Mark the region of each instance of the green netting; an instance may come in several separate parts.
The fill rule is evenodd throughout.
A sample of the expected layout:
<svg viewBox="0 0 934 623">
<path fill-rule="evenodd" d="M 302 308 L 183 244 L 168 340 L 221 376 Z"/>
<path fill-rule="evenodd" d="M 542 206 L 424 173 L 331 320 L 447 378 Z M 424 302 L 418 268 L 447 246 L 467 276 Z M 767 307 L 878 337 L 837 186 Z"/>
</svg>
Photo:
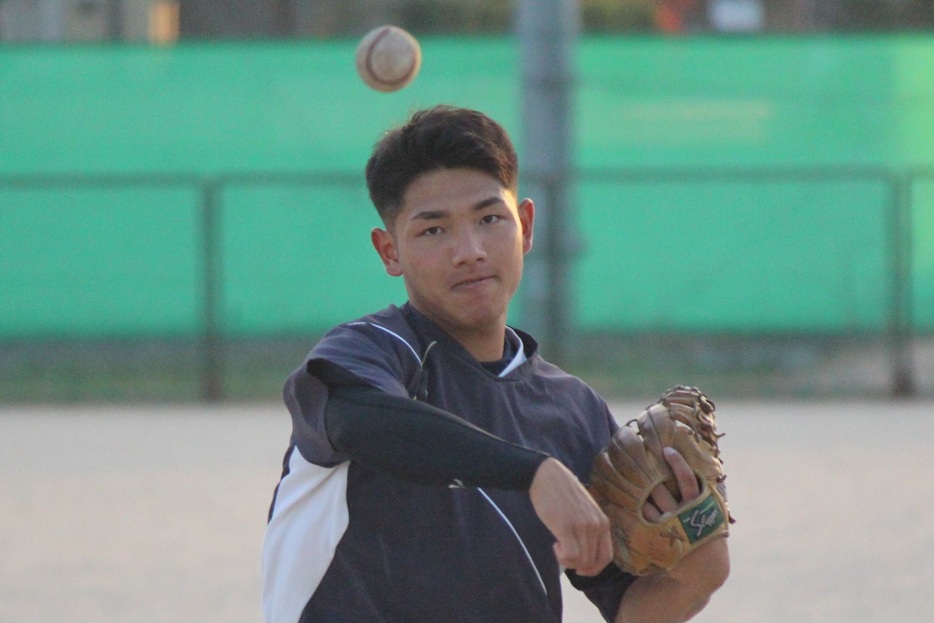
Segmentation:
<svg viewBox="0 0 934 623">
<path fill-rule="evenodd" d="M 666 182 L 593 183 L 581 188 L 581 226 L 585 247 L 577 278 L 580 321 L 584 326 L 606 330 L 618 329 L 621 313 L 628 328 L 644 331 L 756 332 L 766 327 L 777 331 L 880 331 L 886 328 L 892 269 L 887 251 L 888 188 L 876 181 L 801 182 L 704 182 L 675 180 Z"/>
<path fill-rule="evenodd" d="M 354 41 L 235 44 L 192 44 L 166 48 L 97 46 L 0 48 L 0 173 L 186 172 L 207 173 L 264 170 L 360 170 L 373 143 L 389 124 L 403 120 L 410 109 L 442 101 L 485 109 L 516 131 L 518 83 L 514 44 L 507 40 L 452 41 L 425 39 L 422 73 L 409 89 L 390 95 L 368 90 L 354 73 Z"/>
<path fill-rule="evenodd" d="M 49 188 L 30 190 L 0 190 L 0 336 L 72 336 L 191 335 L 201 330 L 202 302 L 201 224 L 198 192 L 189 188 Z"/>
<path fill-rule="evenodd" d="M 224 195 L 222 216 L 224 287 L 222 313 L 223 325 L 230 334 L 293 333 L 311 330 L 322 331 L 340 322 L 366 314 L 392 303 L 400 304 L 406 300 L 401 280 L 386 276 L 376 252 L 370 246 L 368 231 L 381 224 L 363 189 L 321 186 L 264 188 L 234 186 Z"/>
<path fill-rule="evenodd" d="M 505 123 L 521 147 L 519 49 L 511 38 L 455 39 L 423 38 L 424 64 L 415 84 L 395 95 L 365 89 L 353 71 L 354 41 L 182 45 L 166 48 L 106 46 L 0 47 L 0 337 L 197 336 L 205 327 L 205 257 L 202 177 L 218 183 L 218 320 L 223 334 L 242 336 L 314 331 L 405 297 L 400 283 L 386 276 L 369 244 L 369 228 L 378 224 L 363 187 L 362 166 L 380 132 L 415 108 L 442 102 L 480 108 Z M 924 172 L 934 166 L 934 37 L 702 38 L 597 37 L 582 39 L 576 53 L 574 216 L 583 251 L 575 263 L 574 321 L 582 328 L 634 331 L 881 331 L 892 321 L 894 282 L 892 223 L 898 206 L 892 173 L 911 176 L 911 318 L 917 331 L 934 331 L 934 178 Z M 311 184 L 243 183 L 241 173 L 342 173 L 349 181 Z M 168 186 L 141 182 L 134 176 L 181 174 L 192 180 Z M 730 178 L 733 170 L 761 172 Z"/>
</svg>

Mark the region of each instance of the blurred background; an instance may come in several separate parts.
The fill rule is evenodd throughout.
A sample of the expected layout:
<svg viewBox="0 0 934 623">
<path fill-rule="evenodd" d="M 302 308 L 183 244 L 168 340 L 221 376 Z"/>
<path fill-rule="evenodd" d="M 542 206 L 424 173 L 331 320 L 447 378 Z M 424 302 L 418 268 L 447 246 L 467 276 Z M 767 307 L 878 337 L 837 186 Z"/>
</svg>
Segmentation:
<svg viewBox="0 0 934 623">
<path fill-rule="evenodd" d="M 702 385 L 712 396 L 802 398 L 934 396 L 934 0 L 181 0 L 0 0 L 0 403 L 277 401 L 283 380 L 328 327 L 406 299 L 400 282 L 385 275 L 367 235 L 379 222 L 364 189 L 363 166 L 378 135 L 416 108 L 444 103 L 481 109 L 507 126 L 521 151 L 522 191 L 540 206 L 534 250 L 510 322 L 542 337 L 544 355 L 585 378 L 610 397 L 644 401 L 676 382 Z M 422 70 L 411 86 L 390 95 L 368 90 L 354 72 L 354 49 L 363 33 L 386 22 L 406 28 L 421 41 Z"/>
</svg>

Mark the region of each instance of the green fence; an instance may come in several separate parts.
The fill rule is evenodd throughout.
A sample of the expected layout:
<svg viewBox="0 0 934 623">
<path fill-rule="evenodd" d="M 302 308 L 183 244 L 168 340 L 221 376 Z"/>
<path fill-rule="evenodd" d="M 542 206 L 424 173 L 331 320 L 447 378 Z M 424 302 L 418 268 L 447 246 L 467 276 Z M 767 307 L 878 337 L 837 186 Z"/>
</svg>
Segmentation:
<svg viewBox="0 0 934 623">
<path fill-rule="evenodd" d="M 384 274 L 366 233 L 379 223 L 363 187 L 362 166 L 379 133 L 417 107 L 443 102 L 479 108 L 501 120 L 519 141 L 518 49 L 512 39 L 427 39 L 422 73 L 410 88 L 389 96 L 367 90 L 353 73 L 353 41 L 132 47 L 0 47 L 0 342 L 6 345 L 59 340 L 190 340 L 202 345 L 206 370 L 220 365 L 224 341 L 317 334 L 335 323 L 403 299 L 402 284 Z M 934 37 L 721 39 L 587 38 L 578 47 L 572 215 L 580 245 L 574 268 L 574 331 L 585 334 L 876 336 L 894 349 L 896 366 L 909 339 L 934 332 Z M 208 396 L 223 393 L 215 374 L 204 373 Z M 522 324 L 521 306 L 512 321 Z"/>
</svg>

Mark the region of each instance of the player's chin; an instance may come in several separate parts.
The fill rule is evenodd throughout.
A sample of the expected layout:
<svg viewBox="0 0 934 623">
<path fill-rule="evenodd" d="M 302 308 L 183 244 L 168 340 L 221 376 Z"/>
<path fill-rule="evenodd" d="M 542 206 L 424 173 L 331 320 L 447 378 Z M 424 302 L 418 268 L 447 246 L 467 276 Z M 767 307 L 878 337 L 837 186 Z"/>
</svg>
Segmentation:
<svg viewBox="0 0 934 623">
<path fill-rule="evenodd" d="M 457 315 L 457 323 L 464 329 L 470 331 L 481 331 L 499 323 L 503 315 L 490 309 L 475 310 L 461 310 Z"/>
<path fill-rule="evenodd" d="M 517 289 L 517 285 L 499 277 L 492 277 L 467 284 L 461 284 L 454 287 L 450 291 L 452 302 L 462 307 L 476 308 L 480 311 L 487 308 L 502 312 L 508 306 L 511 299 Z"/>
<path fill-rule="evenodd" d="M 492 305 L 487 301 L 483 301 L 482 304 L 462 305 L 449 309 L 449 316 L 453 324 L 463 331 L 472 332 L 483 332 L 502 323 L 505 317 L 505 309 L 500 305 Z"/>
</svg>

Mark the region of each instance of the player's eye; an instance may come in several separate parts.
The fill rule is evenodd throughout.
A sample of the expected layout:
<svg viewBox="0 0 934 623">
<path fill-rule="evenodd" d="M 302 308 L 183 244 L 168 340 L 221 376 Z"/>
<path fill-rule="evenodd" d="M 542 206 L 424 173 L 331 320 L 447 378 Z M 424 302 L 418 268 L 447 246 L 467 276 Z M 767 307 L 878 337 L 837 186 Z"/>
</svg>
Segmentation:
<svg viewBox="0 0 934 623">
<path fill-rule="evenodd" d="M 502 217 L 497 214 L 487 214 L 482 217 L 481 223 L 486 224 L 492 224 L 498 222 Z"/>
<path fill-rule="evenodd" d="M 443 229 L 439 226 L 433 226 L 425 228 L 420 235 L 427 236 L 435 236 L 442 233 Z"/>
</svg>

